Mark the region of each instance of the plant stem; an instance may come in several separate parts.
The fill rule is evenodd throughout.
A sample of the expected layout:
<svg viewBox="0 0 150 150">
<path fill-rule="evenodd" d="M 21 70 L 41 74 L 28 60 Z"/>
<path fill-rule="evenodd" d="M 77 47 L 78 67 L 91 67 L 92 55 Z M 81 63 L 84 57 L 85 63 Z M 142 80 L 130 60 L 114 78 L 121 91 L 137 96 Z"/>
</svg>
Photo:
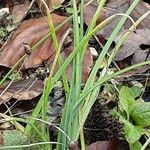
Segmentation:
<svg viewBox="0 0 150 150">
<path fill-rule="evenodd" d="M 149 137 L 140 150 L 145 150 L 148 145 L 150 142 L 150 137 Z"/>
</svg>

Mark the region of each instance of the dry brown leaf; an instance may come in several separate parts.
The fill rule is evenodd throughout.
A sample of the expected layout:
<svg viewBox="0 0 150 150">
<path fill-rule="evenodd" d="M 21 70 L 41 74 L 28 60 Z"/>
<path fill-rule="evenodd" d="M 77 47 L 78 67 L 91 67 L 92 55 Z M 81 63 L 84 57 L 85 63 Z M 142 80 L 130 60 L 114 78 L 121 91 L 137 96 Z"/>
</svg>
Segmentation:
<svg viewBox="0 0 150 150">
<path fill-rule="evenodd" d="M 1 124 L 0 125 L 0 130 L 9 130 L 13 127 L 11 123 L 9 122 L 5 122 Z"/>
<path fill-rule="evenodd" d="M 46 19 L 44 18 L 38 18 L 40 19 L 36 19 L 23 22 L 20 27 L 14 34 L 2 52 L 2 53 L 0 57 L 0 65 L 12 68 L 11 67 L 25 54 L 24 45 L 23 43 L 26 43 L 31 47 L 49 32 L 49 30 Z M 25 63 L 24 66 L 25 69 L 35 67 L 40 64 L 45 60 L 49 59 L 49 64 L 51 64 L 54 58 L 54 55 L 55 51 L 53 48 L 52 40 L 48 39 L 44 44 L 40 46 L 35 50 L 34 50 Z M 84 57 L 83 66 L 83 82 L 84 80 L 85 82 L 88 77 L 90 71 L 93 64 L 93 59 L 92 55 L 89 50 L 88 48 L 87 50 Z M 57 36 L 59 42 L 60 41 L 65 31 L 70 25 L 68 22 L 62 29 L 57 32 Z M 57 25 L 62 22 L 65 18 L 66 17 L 56 16 L 58 15 L 53 15 L 54 24 Z M 72 47 L 67 47 L 69 48 L 64 49 L 62 53 L 64 57 L 64 59 L 69 56 L 73 49 Z M 72 72 L 71 65 L 68 70 L 68 77 L 70 77 Z"/>
<path fill-rule="evenodd" d="M 101 13 L 98 19 L 100 21 L 105 19 L 115 14 L 120 13 L 125 13 L 133 1 L 134 0 L 123 0 L 125 1 L 117 0 L 109 0 L 108 2 L 107 0 L 105 7 L 103 8 Z M 150 10 L 150 5 L 141 0 L 134 9 L 130 15 L 134 20 L 135 21 L 141 17 L 144 14 L 148 11 Z M 106 38 L 108 38 L 111 34 L 119 21 L 121 17 L 122 16 L 116 16 L 116 17 L 111 23 L 101 30 L 98 34 L 100 33 L 101 34 Z M 94 5 L 93 3 L 86 8 L 88 9 L 85 9 L 85 17 L 84 19 L 87 24 L 88 25 L 95 12 L 98 5 L 95 1 L 94 0 Z M 142 21 L 138 27 L 139 28 L 149 28 L 150 30 L 150 15 Z M 127 20 L 122 29 L 126 30 L 130 29 L 129 28 L 132 24 L 131 20 L 127 19 Z"/>
<path fill-rule="evenodd" d="M 53 8 L 54 7 L 62 4 L 65 0 L 44 0 L 47 5 L 49 8 Z M 38 0 L 36 1 L 39 6 L 41 6 L 43 2 L 40 0 Z"/>
<path fill-rule="evenodd" d="M 18 4 L 13 6 L 11 13 L 13 19 L 13 23 L 15 24 L 19 22 L 23 19 L 24 15 L 28 8 L 30 3 L 29 0 L 25 0 L 23 3 L 18 5 Z"/>
<path fill-rule="evenodd" d="M 150 51 L 148 48 L 147 50 L 141 51 L 136 52 L 133 57 L 131 63 L 132 64 L 137 64 L 143 62 L 147 60 L 150 60 L 150 54 L 149 56 Z"/>
<path fill-rule="evenodd" d="M 92 3 L 87 6 L 86 7 L 84 11 L 84 21 L 88 26 L 93 17 L 97 8 L 97 4 L 96 3 Z M 99 15 L 99 16 L 97 20 L 97 24 L 99 24 L 103 19 L 104 21 L 105 16 L 105 12 L 102 10 L 102 11 Z"/>
<path fill-rule="evenodd" d="M 44 0 L 50 10 L 52 10 L 56 7 L 60 5 L 65 1 L 63 0 Z M 42 14 L 46 15 L 47 14 L 46 9 L 46 8 L 41 0 L 36 0 L 37 3 L 42 13 Z"/>
<path fill-rule="evenodd" d="M 85 54 L 83 62 L 83 64 L 82 69 L 83 67 L 82 76 L 83 74 L 82 78 L 82 80 L 84 83 L 87 79 L 92 67 L 93 63 L 93 56 L 90 51 L 89 48 L 87 48 Z M 68 57 L 71 52 L 72 52 L 73 48 L 72 46 L 69 47 L 64 49 L 62 53 L 63 58 L 64 58 Z M 67 71 L 67 75 L 70 80 L 71 78 L 72 70 L 72 66 L 70 65 L 69 64 Z"/>
<path fill-rule="evenodd" d="M 91 53 L 89 48 L 87 48 L 84 58 L 83 63 L 83 81 L 86 81 L 88 78 L 90 72 L 92 68 L 94 62 L 93 61 L 93 55 Z"/>
<path fill-rule="evenodd" d="M 87 149 L 85 150 L 117 150 L 118 148 L 118 142 L 116 141 L 99 141 L 94 143 L 93 143 L 85 148 Z"/>
<path fill-rule="evenodd" d="M 141 0 L 137 6 L 135 8 L 131 14 L 131 17 L 136 21 L 137 20 L 143 15 L 150 10 L 150 4 L 149 4 L 145 2 L 143 1 L 145 0 Z M 149 15 L 139 24 L 138 28 L 146 28 L 150 29 L 150 15 Z M 130 20 L 130 26 L 132 24 Z"/>
<path fill-rule="evenodd" d="M 11 68 L 25 53 L 24 47 L 24 43 L 28 44 L 31 47 L 41 39 L 48 33 L 49 33 L 49 29 L 48 24 L 46 18 L 40 18 L 36 19 L 31 19 L 23 22 L 16 32 L 13 35 L 10 40 L 4 48 L 1 54 L 0 59 L 0 65 L 3 66 L 9 67 Z M 42 63 L 43 61 L 48 59 L 55 51 L 53 47 L 52 40 L 49 38 L 45 43 L 34 50 L 25 63 L 25 68 L 30 68 Z M 55 27 L 56 26 L 63 22 L 66 18 L 67 17 L 57 16 L 59 15 L 54 15 L 52 16 L 54 23 Z M 57 34 L 58 42 L 61 39 L 64 33 L 69 26 L 69 24 L 65 24 L 62 29 L 58 31 Z"/>
<path fill-rule="evenodd" d="M 122 1 L 116 0 L 113 0 L 109 1 L 109 3 L 107 3 L 105 11 L 106 17 L 108 17 L 117 13 L 125 13 L 133 1 L 134 0 L 128 0 Z M 150 10 L 150 5 L 149 5 L 141 0 L 136 6 L 132 12 L 131 11 L 130 17 L 136 21 L 138 19 L 144 14 L 148 11 Z M 116 26 L 121 17 L 117 16 L 116 19 L 115 19 L 105 28 L 101 31 L 101 33 L 104 37 L 108 38 L 109 37 Z M 150 15 L 142 21 L 138 27 L 139 28 L 144 28 L 142 27 L 146 28 L 145 27 L 150 29 Z M 127 20 L 122 29 L 123 30 L 128 30 L 129 28 L 133 23 L 132 24 L 131 20 L 127 19 Z"/>
<path fill-rule="evenodd" d="M 34 82 L 34 79 L 30 78 L 28 79 L 27 79 L 19 81 L 12 83 L 10 87 L 5 91 L 7 92 L 4 92 L 0 98 L 0 106 L 3 103 L 8 101 L 13 98 L 15 99 L 24 100 L 30 100 L 36 97 L 42 93 L 44 85 L 42 80 L 39 80 L 39 79 Z M 0 95 L 3 92 L 6 86 L 5 87 L 1 87 L 0 90 Z"/>
<path fill-rule="evenodd" d="M 93 63 L 93 56 L 90 51 L 89 48 L 87 48 L 85 54 L 83 61 L 83 65 L 82 68 L 83 66 L 82 75 L 82 82 L 86 82 L 87 79 L 91 70 Z M 64 61 L 68 56 L 69 56 L 73 49 L 73 46 L 72 46 L 65 48 L 61 53 L 61 55 Z M 67 68 L 66 70 L 66 74 L 69 81 L 72 79 L 72 64 L 70 64 Z M 53 60 L 53 56 L 49 58 L 48 63 L 49 64 L 51 64 Z M 59 66 L 57 64 L 56 70 L 58 70 Z"/>
<path fill-rule="evenodd" d="M 113 0 L 110 0 L 106 1 L 106 4 L 104 8 L 103 8 L 101 13 L 99 17 L 98 18 L 97 24 L 114 14 L 122 12 L 123 14 L 126 11 L 129 5 L 128 2 L 128 0 L 123 1 Z M 84 19 L 86 24 L 88 25 L 90 21 L 93 17 L 98 6 L 98 4 L 96 0 L 94 0 L 94 2 L 88 6 L 87 7 L 85 10 L 85 15 Z M 106 38 L 109 37 L 118 22 L 118 21 L 120 18 L 121 17 L 116 17 L 116 19 L 114 19 L 111 23 L 101 30 L 98 34 L 100 34 Z"/>
<path fill-rule="evenodd" d="M 148 47 L 146 47 L 147 46 L 149 46 L 150 48 L 150 29 L 146 28 L 144 29 L 139 29 L 135 31 L 137 32 L 132 32 L 127 39 L 127 40 L 124 44 L 120 49 L 117 55 L 116 56 L 115 60 L 120 61 L 132 55 L 133 54 L 134 54 L 133 59 L 133 60 L 132 64 L 139 63 L 145 61 L 146 57 L 146 56 L 149 51 Z M 120 40 L 119 39 L 118 37 L 118 41 L 116 39 L 116 43 Z M 150 60 L 150 58 L 149 56 L 147 60 Z M 120 37 L 122 35 L 118 36 Z M 144 47 L 144 45 L 145 46 L 145 50 Z"/>
</svg>

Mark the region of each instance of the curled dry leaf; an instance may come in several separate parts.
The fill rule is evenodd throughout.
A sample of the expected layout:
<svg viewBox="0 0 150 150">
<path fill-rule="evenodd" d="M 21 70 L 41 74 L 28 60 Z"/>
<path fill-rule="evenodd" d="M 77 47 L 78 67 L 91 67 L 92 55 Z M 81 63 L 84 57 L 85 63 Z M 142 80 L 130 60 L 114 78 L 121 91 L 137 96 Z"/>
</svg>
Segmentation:
<svg viewBox="0 0 150 150">
<path fill-rule="evenodd" d="M 30 78 L 28 79 L 27 79 L 15 82 L 11 84 L 11 85 L 4 93 L 3 92 L 6 87 L 5 85 L 5 87 L 1 87 L 0 90 L 0 95 L 2 92 L 3 94 L 1 95 L 0 100 L 0 105 L 5 102 L 9 101 L 12 98 L 22 100 L 29 100 L 34 98 L 41 94 L 43 90 L 44 85 L 42 80 L 35 80 L 34 82 L 34 79 Z"/>
<path fill-rule="evenodd" d="M 24 47 L 24 43 L 28 44 L 31 47 L 35 44 L 47 34 L 49 33 L 49 29 L 48 24 L 46 18 L 42 17 L 44 18 L 32 19 L 28 20 L 23 22 L 16 32 L 13 35 L 10 40 L 4 48 L 1 54 L 0 59 L 0 65 L 3 66 L 9 67 L 11 68 L 25 53 Z M 25 63 L 25 68 L 30 68 L 42 63 L 43 61 L 48 59 L 50 56 L 54 54 L 55 50 L 54 50 L 51 38 L 49 38 L 45 43 L 36 48 L 29 57 Z M 56 26 L 63 22 L 66 18 L 67 17 L 57 16 L 59 15 L 54 15 L 52 16 L 55 27 Z M 57 38 L 59 42 L 64 33 L 69 26 L 69 23 L 66 23 L 57 33 Z"/>
<path fill-rule="evenodd" d="M 127 39 L 127 40 L 124 44 L 120 49 L 117 55 L 116 56 L 115 60 L 120 61 L 132 55 L 133 54 L 134 54 L 132 64 L 139 63 L 145 61 L 149 51 L 150 45 L 150 29 L 146 28 L 144 29 L 139 29 L 135 31 L 137 32 L 132 32 Z M 149 56 L 147 59 L 148 61 L 150 58 Z M 116 43 L 118 42 L 116 39 Z M 118 36 L 120 37 L 122 35 Z M 118 39 L 119 41 L 119 37 Z"/>
</svg>

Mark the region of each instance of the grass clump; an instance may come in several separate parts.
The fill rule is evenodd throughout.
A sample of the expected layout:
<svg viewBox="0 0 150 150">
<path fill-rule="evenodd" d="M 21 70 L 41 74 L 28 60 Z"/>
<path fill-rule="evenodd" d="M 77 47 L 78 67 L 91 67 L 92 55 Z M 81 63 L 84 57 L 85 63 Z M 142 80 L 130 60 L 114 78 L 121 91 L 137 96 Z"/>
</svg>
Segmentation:
<svg viewBox="0 0 150 150">
<path fill-rule="evenodd" d="M 100 0 L 96 11 L 94 16 L 91 21 L 85 34 L 84 34 L 83 30 L 83 26 L 84 6 L 85 5 L 84 0 L 81 0 L 80 6 L 80 10 L 77 9 L 77 0 L 72 0 L 73 16 L 72 14 L 73 26 L 74 48 L 71 54 L 63 61 L 60 53 L 61 47 L 57 40 L 56 33 L 56 29 L 53 24 L 51 14 L 46 6 L 47 11 L 48 25 L 49 23 L 50 33 L 46 38 L 50 35 L 53 41 L 54 47 L 56 51 L 55 57 L 51 68 L 49 77 L 45 80 L 45 84 L 43 93 L 35 109 L 33 110 L 32 117 L 28 119 L 24 134 L 29 137 L 33 134 L 34 130 L 33 126 L 37 126 L 36 132 L 43 142 L 38 144 L 45 144 L 44 149 L 52 150 L 52 144 L 56 144 L 56 150 L 67 150 L 71 143 L 76 142 L 80 139 L 81 150 L 85 150 L 85 145 L 84 132 L 83 128 L 91 109 L 95 102 L 99 93 L 100 88 L 103 84 L 116 77 L 133 69 L 140 67 L 144 65 L 150 64 L 150 60 L 124 69 L 114 73 L 111 75 L 107 75 L 107 70 L 112 62 L 115 55 L 128 36 L 132 32 L 126 32 L 122 37 L 119 42 L 115 47 L 109 57 L 107 65 L 103 68 L 96 82 L 95 79 L 100 65 L 103 61 L 112 43 L 124 24 L 134 8 L 138 4 L 139 0 L 134 0 L 128 9 L 125 14 L 116 14 L 104 20 L 100 24 L 96 25 L 96 21 L 104 6 L 106 0 Z M 122 17 L 115 28 L 102 50 L 95 63 L 85 84 L 82 88 L 82 69 L 83 60 L 88 43 L 90 39 L 95 33 L 103 28 L 109 24 L 117 15 L 121 15 Z M 47 106 L 49 95 L 56 83 L 60 78 L 62 77 L 64 89 L 65 89 L 65 102 L 62 114 L 61 122 L 60 127 L 56 127 L 58 131 L 57 142 L 51 142 L 51 135 L 49 135 L 49 130 L 47 127 L 47 118 L 46 114 L 47 110 Z M 69 85 L 65 72 L 66 69 L 71 62 L 72 66 L 72 79 Z M 150 12 L 147 12 L 132 25 L 129 31 L 133 31 L 135 28 Z M 41 113 L 42 119 L 42 123 L 40 124 L 37 123 L 37 119 L 40 115 Z M 1 85 L 5 79 L 9 76 L 15 67 L 15 65 L 13 68 L 6 76 L 1 82 Z M 59 64 L 59 69 L 55 74 L 54 71 L 57 63 Z M 80 15 L 80 24 L 79 26 L 78 19 Z"/>
</svg>

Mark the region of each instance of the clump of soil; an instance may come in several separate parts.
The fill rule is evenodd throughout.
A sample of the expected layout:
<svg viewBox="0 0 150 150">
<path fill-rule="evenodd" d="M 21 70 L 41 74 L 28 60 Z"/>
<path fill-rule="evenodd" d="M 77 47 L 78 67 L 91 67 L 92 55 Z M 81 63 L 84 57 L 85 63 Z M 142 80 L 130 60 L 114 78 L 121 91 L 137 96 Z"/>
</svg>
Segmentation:
<svg viewBox="0 0 150 150">
<path fill-rule="evenodd" d="M 103 102 L 97 100 L 93 106 L 85 123 L 84 128 L 85 138 L 86 144 L 90 144 L 99 141 L 106 141 L 119 140 L 123 140 L 123 126 L 119 121 L 109 114 L 110 111 L 105 103 L 104 105 Z"/>
</svg>

